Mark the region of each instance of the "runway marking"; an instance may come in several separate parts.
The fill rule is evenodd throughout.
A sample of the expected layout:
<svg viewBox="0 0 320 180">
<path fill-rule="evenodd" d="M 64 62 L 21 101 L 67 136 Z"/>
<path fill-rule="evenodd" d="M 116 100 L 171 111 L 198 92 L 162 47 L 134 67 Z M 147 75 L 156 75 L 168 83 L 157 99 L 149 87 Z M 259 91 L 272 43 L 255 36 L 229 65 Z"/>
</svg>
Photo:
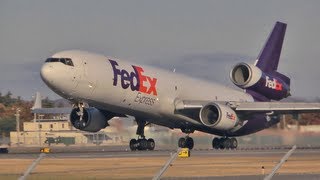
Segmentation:
<svg viewBox="0 0 320 180">
<path fill-rule="evenodd" d="M 181 148 L 178 148 L 178 149 L 175 153 L 170 156 L 170 158 L 166 163 L 160 170 L 153 178 L 152 180 L 159 180 L 163 174 L 167 169 L 171 163 L 175 160 L 178 155 L 179 151 L 180 153 Z"/>
<path fill-rule="evenodd" d="M 287 160 L 292 154 L 296 148 L 298 146 L 294 145 L 291 150 L 286 153 L 285 155 L 280 161 L 274 168 L 271 173 L 264 178 L 264 180 L 271 180 L 274 175 L 280 168 Z"/>
<path fill-rule="evenodd" d="M 24 173 L 18 180 L 25 180 L 27 177 L 37 165 L 41 160 L 41 158 L 42 160 L 44 156 L 45 158 L 46 154 L 45 153 L 41 153 L 38 158 L 34 161 Z"/>
</svg>

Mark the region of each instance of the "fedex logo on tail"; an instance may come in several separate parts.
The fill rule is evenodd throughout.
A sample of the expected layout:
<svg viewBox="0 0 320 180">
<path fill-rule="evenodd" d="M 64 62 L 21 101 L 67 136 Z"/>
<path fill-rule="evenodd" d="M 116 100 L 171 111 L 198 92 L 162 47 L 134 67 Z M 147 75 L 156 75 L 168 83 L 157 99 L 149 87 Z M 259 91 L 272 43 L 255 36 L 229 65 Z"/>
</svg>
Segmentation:
<svg viewBox="0 0 320 180">
<path fill-rule="evenodd" d="M 144 75 L 144 69 L 141 67 L 132 65 L 133 71 L 129 72 L 124 69 L 121 69 L 117 67 L 119 66 L 116 61 L 109 59 L 110 62 L 114 73 L 113 84 L 115 86 L 117 86 L 118 82 L 118 78 L 120 78 L 121 87 L 124 89 L 130 88 L 133 91 L 138 91 L 143 93 L 150 94 L 157 96 L 157 91 L 156 87 L 157 79 Z"/>
<path fill-rule="evenodd" d="M 267 75 L 266 77 L 266 82 L 265 86 L 272 89 L 279 91 L 282 91 L 282 84 L 279 82 L 278 82 L 274 77 L 272 81 Z"/>
</svg>

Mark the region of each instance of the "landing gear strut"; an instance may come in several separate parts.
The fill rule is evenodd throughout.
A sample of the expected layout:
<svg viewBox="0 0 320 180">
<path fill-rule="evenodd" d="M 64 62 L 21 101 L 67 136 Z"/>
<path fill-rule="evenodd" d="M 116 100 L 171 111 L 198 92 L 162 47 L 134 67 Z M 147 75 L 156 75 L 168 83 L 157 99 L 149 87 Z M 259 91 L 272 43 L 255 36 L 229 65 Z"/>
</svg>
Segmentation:
<svg viewBox="0 0 320 180">
<path fill-rule="evenodd" d="M 146 121 L 139 121 L 137 120 L 138 127 L 136 133 L 139 136 L 138 139 L 131 139 L 129 145 L 129 146 L 132 151 L 139 150 L 154 150 L 155 146 L 155 142 L 152 138 L 146 139 L 144 135 L 144 129 L 147 124 Z"/>
<path fill-rule="evenodd" d="M 212 141 L 212 147 L 215 149 L 236 149 L 238 145 L 238 143 L 236 139 L 237 138 L 229 138 L 225 137 L 227 138 L 214 138 Z"/>
<path fill-rule="evenodd" d="M 73 118 L 73 119 L 77 119 L 74 124 L 73 124 L 75 128 L 80 129 L 86 125 L 86 123 L 83 119 L 85 118 L 83 117 L 87 115 L 85 114 L 84 113 L 84 107 L 85 107 L 84 103 L 80 102 L 78 103 L 73 105 L 73 110 L 77 111 L 76 112 L 76 113 Z"/>
</svg>

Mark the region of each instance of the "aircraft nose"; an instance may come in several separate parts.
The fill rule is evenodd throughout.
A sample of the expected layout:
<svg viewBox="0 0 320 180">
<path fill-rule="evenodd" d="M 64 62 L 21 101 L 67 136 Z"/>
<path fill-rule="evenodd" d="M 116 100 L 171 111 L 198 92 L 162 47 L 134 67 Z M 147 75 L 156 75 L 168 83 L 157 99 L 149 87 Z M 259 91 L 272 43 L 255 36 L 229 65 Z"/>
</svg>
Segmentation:
<svg viewBox="0 0 320 180">
<path fill-rule="evenodd" d="M 41 69 L 40 74 L 40 75 L 44 82 L 45 81 L 47 83 L 52 83 L 51 80 L 52 82 L 53 72 L 53 67 L 49 64 L 44 64 Z"/>
</svg>

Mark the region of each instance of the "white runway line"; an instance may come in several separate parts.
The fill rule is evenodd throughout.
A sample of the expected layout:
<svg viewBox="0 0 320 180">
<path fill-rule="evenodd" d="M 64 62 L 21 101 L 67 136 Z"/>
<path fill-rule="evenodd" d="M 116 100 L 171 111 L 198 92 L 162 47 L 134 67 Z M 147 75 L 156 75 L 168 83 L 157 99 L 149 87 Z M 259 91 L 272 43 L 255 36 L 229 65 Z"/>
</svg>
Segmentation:
<svg viewBox="0 0 320 180">
<path fill-rule="evenodd" d="M 45 153 L 41 153 L 38 158 L 34 161 L 24 173 L 18 180 L 25 180 L 27 177 L 32 171 L 40 161 L 42 158 L 46 156 L 46 155 Z"/>
<path fill-rule="evenodd" d="M 280 161 L 274 168 L 271 173 L 264 178 L 264 180 L 271 180 L 274 175 L 277 171 L 287 160 L 292 154 L 296 148 L 298 146 L 294 145 L 291 150 L 286 153 L 285 155 Z"/>
<path fill-rule="evenodd" d="M 166 163 L 160 170 L 153 178 L 152 180 L 159 180 L 164 172 L 166 171 L 169 166 L 176 158 L 181 149 L 180 147 L 173 155 L 172 154 L 170 158 Z"/>
</svg>

